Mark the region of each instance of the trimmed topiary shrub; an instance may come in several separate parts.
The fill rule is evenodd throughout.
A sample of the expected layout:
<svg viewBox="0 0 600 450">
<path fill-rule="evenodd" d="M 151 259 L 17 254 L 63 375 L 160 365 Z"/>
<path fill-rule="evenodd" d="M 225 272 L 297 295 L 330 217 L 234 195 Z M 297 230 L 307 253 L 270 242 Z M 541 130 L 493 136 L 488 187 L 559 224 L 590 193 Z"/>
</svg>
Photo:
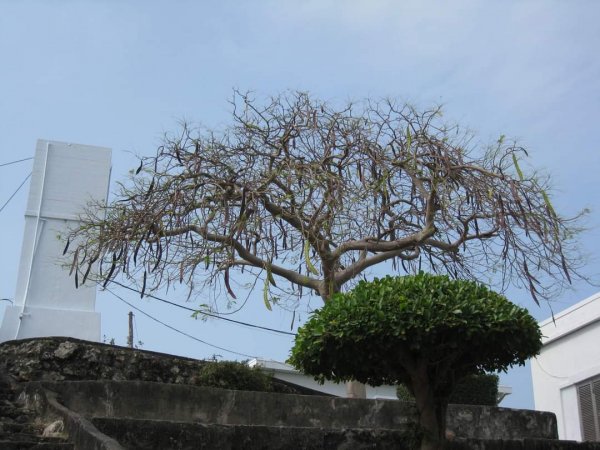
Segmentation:
<svg viewBox="0 0 600 450">
<path fill-rule="evenodd" d="M 354 380 L 375 386 L 383 384 L 405 384 L 415 399 L 422 435 L 421 450 L 437 450 L 444 447 L 446 412 L 450 396 L 458 381 L 469 375 L 490 371 L 503 371 L 515 364 L 522 365 L 541 349 L 541 332 L 535 319 L 524 309 L 510 302 L 503 296 L 475 282 L 421 273 L 413 276 L 376 278 L 373 282 L 360 282 L 352 291 L 336 294 L 299 329 L 289 362 L 297 368 L 319 380 L 347 381 Z"/>
</svg>

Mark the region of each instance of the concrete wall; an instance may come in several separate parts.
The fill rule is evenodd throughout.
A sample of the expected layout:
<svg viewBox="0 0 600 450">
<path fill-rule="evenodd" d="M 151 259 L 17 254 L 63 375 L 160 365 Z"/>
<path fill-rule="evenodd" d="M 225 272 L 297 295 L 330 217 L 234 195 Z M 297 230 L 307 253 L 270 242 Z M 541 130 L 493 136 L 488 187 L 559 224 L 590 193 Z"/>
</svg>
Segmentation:
<svg viewBox="0 0 600 450">
<path fill-rule="evenodd" d="M 599 293 L 555 315 L 555 320 L 549 319 L 539 324 L 544 336 L 543 341 L 544 345 L 540 354 L 531 362 L 535 406 L 537 410 L 550 411 L 556 414 L 560 439 L 581 440 L 581 430 L 577 392 L 577 385 L 587 379 L 600 375 L 600 303 L 600 293 Z"/>
<path fill-rule="evenodd" d="M 416 413 L 414 404 L 395 400 L 376 400 L 282 394 L 265 392 L 237 391 L 205 387 L 143 382 L 85 381 L 44 382 L 43 387 L 56 393 L 66 407 L 88 417 L 126 418 L 148 420 L 169 420 L 177 422 L 195 422 L 208 424 L 299 427 L 387 429 L 405 430 L 408 425 L 416 423 Z M 459 438 L 493 439 L 556 438 L 556 426 L 553 414 L 531 411 L 469 405 L 449 405 L 447 428 Z"/>
</svg>

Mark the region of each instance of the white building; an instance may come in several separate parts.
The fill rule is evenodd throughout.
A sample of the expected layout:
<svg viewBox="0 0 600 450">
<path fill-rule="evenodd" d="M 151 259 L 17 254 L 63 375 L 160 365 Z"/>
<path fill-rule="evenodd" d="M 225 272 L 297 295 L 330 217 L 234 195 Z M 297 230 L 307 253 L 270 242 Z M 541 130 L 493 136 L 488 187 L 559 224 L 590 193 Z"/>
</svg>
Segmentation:
<svg viewBox="0 0 600 450">
<path fill-rule="evenodd" d="M 557 314 L 552 318 L 540 323 L 543 336 L 543 347 L 539 356 L 533 359 L 531 365 L 535 405 L 536 409 L 555 413 L 557 417 L 559 437 L 562 439 L 584 441 L 600 441 L 600 292 Z"/>
<path fill-rule="evenodd" d="M 260 367 L 272 373 L 274 377 L 289 383 L 310 389 L 339 397 L 343 397 L 354 396 L 347 391 L 347 387 L 345 383 L 336 383 L 328 381 L 321 385 L 310 376 L 301 373 L 288 364 L 276 361 L 260 359 L 253 359 L 248 362 L 249 367 Z M 395 400 L 398 398 L 396 392 L 396 386 L 383 385 L 378 387 L 365 386 L 364 397 L 370 399 L 390 399 Z M 512 388 L 503 386 L 498 386 L 498 403 L 508 395 L 512 394 Z"/>
<path fill-rule="evenodd" d="M 346 384 L 327 381 L 322 385 L 315 381 L 313 377 L 301 373 L 288 364 L 276 361 L 260 359 L 253 359 L 248 362 L 249 367 L 259 367 L 272 373 L 273 377 L 287 382 L 313 390 L 339 397 L 345 397 L 349 396 L 347 390 Z M 366 398 L 373 399 L 397 399 L 395 386 L 382 386 L 376 387 L 366 386 Z"/>
</svg>

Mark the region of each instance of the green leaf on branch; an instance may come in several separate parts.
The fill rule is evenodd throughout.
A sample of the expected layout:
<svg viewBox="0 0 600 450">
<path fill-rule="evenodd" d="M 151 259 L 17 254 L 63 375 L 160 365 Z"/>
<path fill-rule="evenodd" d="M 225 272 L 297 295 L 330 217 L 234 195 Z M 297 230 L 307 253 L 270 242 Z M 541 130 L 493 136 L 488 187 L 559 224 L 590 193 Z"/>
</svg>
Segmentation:
<svg viewBox="0 0 600 450">
<path fill-rule="evenodd" d="M 541 189 L 541 193 L 543 197 L 545 204 L 548 210 L 553 217 L 556 217 L 556 213 L 551 203 L 548 195 L 544 189 Z"/>
<path fill-rule="evenodd" d="M 263 300 L 266 307 L 269 311 L 272 311 L 272 307 L 269 300 L 269 283 L 268 279 L 265 279 L 265 281 L 263 289 Z"/>
<path fill-rule="evenodd" d="M 277 287 L 274 277 L 273 277 L 270 264 L 267 264 L 267 279 L 271 285 L 272 284 L 275 287 Z"/>
<path fill-rule="evenodd" d="M 523 181 L 524 179 L 523 173 L 519 165 L 518 160 L 518 159 L 514 153 L 512 155 L 513 162 L 516 170 L 519 177 L 520 181 Z"/>
<path fill-rule="evenodd" d="M 310 246 L 310 245 L 307 239 L 304 244 L 304 253 L 305 261 L 308 271 L 314 275 L 318 275 L 319 273 L 315 267 L 312 263 L 309 256 Z"/>
</svg>

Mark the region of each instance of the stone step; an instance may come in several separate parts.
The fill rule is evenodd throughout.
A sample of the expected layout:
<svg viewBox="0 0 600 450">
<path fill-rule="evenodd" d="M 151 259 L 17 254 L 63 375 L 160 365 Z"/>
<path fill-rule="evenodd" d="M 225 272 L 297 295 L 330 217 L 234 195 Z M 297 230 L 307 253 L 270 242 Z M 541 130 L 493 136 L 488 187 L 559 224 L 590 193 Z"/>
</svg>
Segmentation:
<svg viewBox="0 0 600 450">
<path fill-rule="evenodd" d="M 191 450 L 202 449 L 229 450 L 256 449 L 272 450 L 305 449 L 324 450 L 347 449 L 410 450 L 415 447 L 408 445 L 405 433 L 399 430 L 338 429 L 268 426 L 201 424 L 197 423 L 154 420 L 93 418 L 92 422 L 101 432 L 113 438 L 126 448 L 132 450 L 149 450 L 153 449 L 170 450 Z"/>
<path fill-rule="evenodd" d="M 9 386 L 4 386 L 6 387 L 0 387 L 0 399 L 10 399 L 10 400 L 14 399 L 14 394 Z"/>
<path fill-rule="evenodd" d="M 35 416 L 30 415 L 18 414 L 16 413 L 11 416 L 6 416 L 0 419 L 1 422 L 6 423 L 21 424 L 19 425 L 26 426 L 31 425 L 32 427 L 35 420 Z"/>
<path fill-rule="evenodd" d="M 412 450 L 419 447 L 419 443 L 411 434 L 404 431 L 384 429 L 340 429 L 270 426 L 206 424 L 183 422 L 131 419 L 93 418 L 92 422 L 100 431 L 113 438 L 126 448 L 132 450 L 194 450 L 198 449 L 211 450 L 243 450 L 247 449 L 260 450 L 361 450 L 365 449 L 386 450 Z M 510 439 L 506 440 L 468 439 L 456 439 L 446 443 L 445 450 L 600 450 L 600 442 L 588 442 L 562 441 L 551 439 Z"/>
<path fill-rule="evenodd" d="M 7 441 L 18 441 L 36 443 L 62 443 L 67 441 L 61 437 L 49 436 L 42 436 L 37 434 L 18 432 L 14 432 L 7 431 L 0 433 L 0 440 Z"/>
<path fill-rule="evenodd" d="M 4 432 L 5 433 L 21 433 L 38 434 L 39 431 L 41 431 L 38 426 L 29 423 L 7 422 L 0 419 L 0 433 Z"/>
<path fill-rule="evenodd" d="M 4 414 L 10 412 L 18 411 L 22 414 L 33 414 L 33 411 L 22 407 L 18 402 L 8 400 L 4 399 L 0 404 L 0 414 Z"/>
<path fill-rule="evenodd" d="M 4 419 L 8 419 L 15 422 L 21 423 L 25 423 L 33 421 L 35 415 L 28 412 L 24 412 L 17 408 L 0 408 L 0 421 L 4 422 Z"/>
<path fill-rule="evenodd" d="M 0 450 L 70 450 L 74 449 L 73 444 L 69 443 L 63 437 L 45 437 L 40 435 L 42 431 L 41 426 L 35 423 L 36 414 L 32 411 L 22 407 L 17 400 L 18 397 L 7 377 L 4 368 L 0 367 Z"/>
<path fill-rule="evenodd" d="M 69 443 L 61 443 L 47 442 L 37 443 L 25 442 L 7 441 L 0 439 L 0 449 L 5 450 L 74 450 L 74 445 Z"/>
</svg>

